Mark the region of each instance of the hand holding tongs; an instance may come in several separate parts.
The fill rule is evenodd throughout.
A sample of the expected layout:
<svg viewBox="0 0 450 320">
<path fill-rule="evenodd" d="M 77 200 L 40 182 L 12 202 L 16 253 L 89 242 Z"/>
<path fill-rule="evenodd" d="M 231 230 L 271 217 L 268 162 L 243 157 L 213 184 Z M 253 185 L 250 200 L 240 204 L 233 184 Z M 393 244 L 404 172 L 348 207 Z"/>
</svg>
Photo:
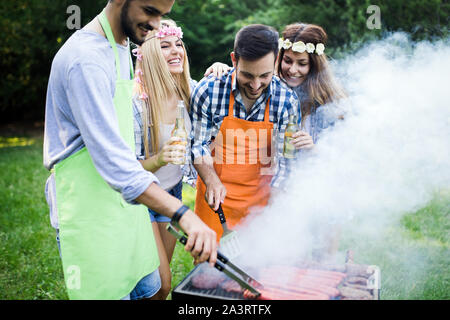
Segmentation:
<svg viewBox="0 0 450 320">
<path fill-rule="evenodd" d="M 264 287 L 260 283 L 231 262 L 228 258 L 218 251 L 217 252 L 217 257 L 218 259 L 215 264 L 214 267 L 220 271 L 223 272 L 232 279 L 239 283 L 242 288 L 247 289 L 258 298 L 261 294 L 254 286 L 260 288 Z M 187 238 L 176 230 L 171 224 L 168 224 L 167 229 L 170 233 L 174 235 L 184 246 L 187 242 Z M 226 266 L 227 266 L 234 270 L 237 274 L 229 270 Z"/>
</svg>

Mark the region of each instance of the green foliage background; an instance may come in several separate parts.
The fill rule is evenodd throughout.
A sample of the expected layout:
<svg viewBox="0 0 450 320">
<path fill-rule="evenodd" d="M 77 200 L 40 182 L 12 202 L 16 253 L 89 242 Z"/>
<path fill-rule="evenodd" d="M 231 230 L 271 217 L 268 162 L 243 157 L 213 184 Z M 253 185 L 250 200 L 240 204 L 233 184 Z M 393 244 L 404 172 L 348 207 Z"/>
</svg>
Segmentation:
<svg viewBox="0 0 450 320">
<path fill-rule="evenodd" d="M 281 31 L 285 25 L 298 21 L 318 24 L 324 27 L 329 36 L 327 53 L 336 58 L 340 57 L 350 50 L 357 48 L 369 40 L 379 38 L 392 31 L 404 31 L 410 33 L 413 40 L 430 39 L 448 37 L 450 4 L 447 0 L 381 0 L 375 2 L 368 0 L 218 0 L 177 0 L 170 17 L 183 27 L 191 65 L 192 78 L 200 79 L 206 67 L 215 61 L 219 61 L 230 64 L 229 54 L 232 49 L 234 36 L 239 27 L 252 23 L 262 23 L 270 25 Z M 70 15 L 66 9 L 71 5 L 80 6 L 82 27 L 91 20 L 106 5 L 107 0 L 14 0 L 0 1 L 0 71 L 0 123 L 21 120 L 43 120 L 47 82 L 53 57 L 64 42 L 74 31 L 67 28 L 66 22 Z M 382 30 L 369 30 L 365 24 L 370 14 L 366 13 L 367 7 L 372 4 L 377 5 L 381 8 Z"/>
</svg>

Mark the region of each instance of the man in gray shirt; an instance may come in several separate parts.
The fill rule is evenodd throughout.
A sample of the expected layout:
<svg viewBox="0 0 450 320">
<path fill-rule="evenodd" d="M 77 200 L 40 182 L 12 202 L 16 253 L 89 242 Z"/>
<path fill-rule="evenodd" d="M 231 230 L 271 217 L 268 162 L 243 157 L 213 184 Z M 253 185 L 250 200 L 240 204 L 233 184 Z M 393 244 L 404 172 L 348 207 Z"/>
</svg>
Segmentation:
<svg viewBox="0 0 450 320">
<path fill-rule="evenodd" d="M 46 185 L 46 196 L 50 209 L 51 225 L 59 231 L 61 224 L 61 209 L 65 207 L 58 195 L 63 194 L 53 171 L 63 163 L 66 167 L 73 165 L 68 160 L 86 149 L 95 169 L 107 185 L 123 197 L 122 208 L 135 207 L 142 204 L 173 219 L 189 235 L 186 249 L 200 262 L 208 260 L 212 266 L 216 260 L 216 235 L 192 211 L 187 209 L 180 201 L 159 187 L 158 179 L 151 173 L 144 170 L 135 157 L 134 153 L 121 134 L 121 124 L 115 108 L 116 85 L 120 80 L 130 81 L 130 64 L 128 38 L 137 44 L 142 44 L 148 31 L 158 27 L 161 16 L 170 13 L 174 0 L 110 0 L 102 14 L 109 23 L 112 36 L 107 38 L 107 33 L 98 16 L 82 29 L 74 33 L 61 48 L 53 60 L 48 86 L 45 117 L 44 164 L 47 169 L 52 171 Z M 107 233 L 108 218 L 97 220 L 102 213 L 97 210 L 84 216 L 85 223 L 97 225 L 103 233 Z M 131 298 L 149 297 L 155 293 L 131 294 Z M 113 48 L 110 39 L 113 35 L 117 49 Z M 61 254 L 64 261 L 66 247 L 62 246 Z M 70 276 L 65 270 L 67 287 Z M 92 194 L 91 200 L 95 201 L 96 194 Z M 82 271 L 88 273 L 95 272 L 90 270 Z M 116 232 L 112 225 L 111 233 Z M 87 199 L 78 199 L 81 203 Z M 125 209 L 122 216 L 127 216 Z"/>
</svg>

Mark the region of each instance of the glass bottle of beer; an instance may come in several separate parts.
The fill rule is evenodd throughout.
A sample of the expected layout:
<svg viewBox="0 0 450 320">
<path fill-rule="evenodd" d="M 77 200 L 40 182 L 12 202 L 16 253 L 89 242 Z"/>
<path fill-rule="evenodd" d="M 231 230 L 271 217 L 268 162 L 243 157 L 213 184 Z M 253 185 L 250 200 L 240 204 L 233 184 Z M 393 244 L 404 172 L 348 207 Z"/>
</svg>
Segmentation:
<svg viewBox="0 0 450 320">
<path fill-rule="evenodd" d="M 283 153 L 283 157 L 291 159 L 295 158 L 296 149 L 292 142 L 293 138 L 292 137 L 293 134 L 299 130 L 297 123 L 297 116 L 295 115 L 290 115 L 289 118 L 289 122 L 285 131 L 284 142 Z"/>
<path fill-rule="evenodd" d="M 184 101 L 180 99 L 177 105 L 177 116 L 175 126 L 171 133 L 171 136 L 181 138 L 181 140 L 173 143 L 174 144 L 180 144 L 186 146 L 187 146 L 187 133 L 185 127 L 184 117 L 185 111 Z M 186 159 L 186 155 L 182 160 L 174 164 L 184 164 Z"/>
</svg>

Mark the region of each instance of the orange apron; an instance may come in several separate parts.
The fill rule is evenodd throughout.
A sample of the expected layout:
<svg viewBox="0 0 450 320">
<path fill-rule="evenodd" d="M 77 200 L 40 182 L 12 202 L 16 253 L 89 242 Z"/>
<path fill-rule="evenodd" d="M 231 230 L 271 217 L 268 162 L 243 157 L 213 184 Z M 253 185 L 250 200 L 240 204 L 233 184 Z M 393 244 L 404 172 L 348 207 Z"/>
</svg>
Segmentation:
<svg viewBox="0 0 450 320">
<path fill-rule="evenodd" d="M 214 168 L 220 180 L 227 190 L 226 196 L 222 206 L 229 228 L 237 225 L 249 212 L 251 207 L 263 207 L 267 205 L 270 194 L 270 184 L 274 173 L 271 169 L 272 157 L 272 136 L 273 124 L 269 120 L 269 97 L 265 109 L 264 121 L 260 122 L 249 121 L 234 117 L 233 107 L 235 99 L 232 90 L 230 96 L 228 116 L 224 118 L 217 136 L 211 145 Z M 216 232 L 218 242 L 223 232 L 218 216 L 210 207 L 205 200 L 206 186 L 198 175 L 195 208 L 196 214 L 211 228 Z M 231 86 L 235 75 L 233 72 Z"/>
</svg>

